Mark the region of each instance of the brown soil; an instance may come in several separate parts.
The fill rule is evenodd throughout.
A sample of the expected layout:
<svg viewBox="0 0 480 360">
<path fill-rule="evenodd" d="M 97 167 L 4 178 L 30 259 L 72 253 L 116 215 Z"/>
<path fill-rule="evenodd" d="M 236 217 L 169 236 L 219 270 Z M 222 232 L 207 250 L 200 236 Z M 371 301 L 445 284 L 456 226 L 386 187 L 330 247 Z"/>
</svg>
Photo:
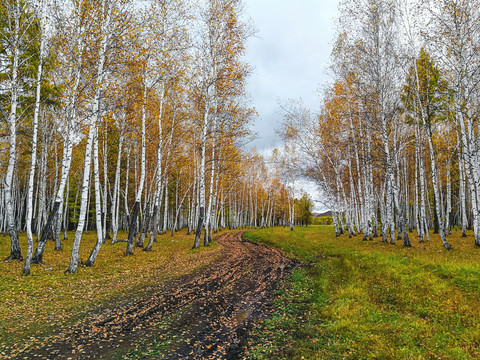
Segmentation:
<svg viewBox="0 0 480 360">
<path fill-rule="evenodd" d="M 61 331 L 54 339 L 43 345 L 20 355 L 20 358 L 35 359 L 117 359 L 128 354 L 127 358 L 162 359 L 240 359 L 244 357 L 248 332 L 255 322 L 268 315 L 276 286 L 294 265 L 293 261 L 277 250 L 261 245 L 248 242 L 242 240 L 241 232 L 222 234 L 215 239 L 223 246 L 223 256 L 219 261 L 197 273 L 181 277 L 166 284 L 162 284 L 158 290 L 149 296 L 133 303 L 124 301 L 112 310 L 104 310 L 85 319 L 82 325 Z"/>
</svg>

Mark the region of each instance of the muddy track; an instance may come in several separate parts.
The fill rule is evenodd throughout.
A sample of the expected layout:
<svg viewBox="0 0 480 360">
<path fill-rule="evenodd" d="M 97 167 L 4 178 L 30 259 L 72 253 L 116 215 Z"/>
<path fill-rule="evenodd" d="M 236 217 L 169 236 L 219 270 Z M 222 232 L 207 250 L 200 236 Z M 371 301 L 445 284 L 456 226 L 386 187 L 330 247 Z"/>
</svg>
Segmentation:
<svg viewBox="0 0 480 360">
<path fill-rule="evenodd" d="M 220 235 L 216 239 L 223 247 L 223 255 L 220 260 L 199 272 L 181 277 L 164 285 L 154 294 L 134 303 L 125 303 L 116 308 L 87 318 L 83 324 L 62 332 L 46 345 L 21 355 L 29 359 L 105 359 L 118 358 L 123 353 L 155 338 L 164 339 L 169 336 L 174 338 L 161 351 L 143 358 L 190 359 L 242 359 L 246 337 L 251 326 L 259 319 L 267 316 L 275 288 L 280 280 L 285 277 L 294 265 L 293 261 L 287 258 L 279 251 L 260 244 L 254 244 L 242 240 L 241 232 Z"/>
</svg>

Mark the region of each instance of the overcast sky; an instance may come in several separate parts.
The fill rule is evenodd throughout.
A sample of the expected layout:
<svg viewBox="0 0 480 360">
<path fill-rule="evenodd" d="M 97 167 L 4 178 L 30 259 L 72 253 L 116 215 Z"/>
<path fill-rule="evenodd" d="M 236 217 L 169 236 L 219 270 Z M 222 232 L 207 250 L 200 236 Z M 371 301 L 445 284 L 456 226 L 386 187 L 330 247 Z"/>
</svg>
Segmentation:
<svg viewBox="0 0 480 360">
<path fill-rule="evenodd" d="M 278 100 L 296 99 L 302 98 L 306 106 L 316 113 L 318 106 L 318 96 L 317 90 L 329 79 L 326 73 L 326 69 L 334 37 L 334 22 L 337 15 L 338 0 L 245 0 L 247 16 L 251 17 L 258 31 L 256 37 L 249 40 L 247 54 L 247 61 L 253 66 L 254 70 L 248 81 L 248 89 L 259 116 L 254 127 L 259 137 L 253 144 L 261 154 L 269 151 L 279 144 L 275 132 L 280 116 L 279 111 Z"/>
<path fill-rule="evenodd" d="M 257 36 L 249 40 L 246 60 L 255 68 L 248 82 L 248 89 L 259 116 L 253 128 L 258 134 L 259 138 L 252 143 L 260 153 L 268 156 L 273 148 L 280 145 L 275 133 L 281 118 L 278 101 L 301 98 L 306 106 L 314 112 L 318 111 L 318 90 L 331 79 L 326 73 L 334 37 L 338 0 L 245 0 L 247 16 L 252 18 L 258 31 Z M 313 200 L 321 199 L 320 195 L 313 184 L 302 183 L 302 188 L 309 193 Z M 326 210 L 320 203 L 315 202 L 315 211 Z"/>
</svg>

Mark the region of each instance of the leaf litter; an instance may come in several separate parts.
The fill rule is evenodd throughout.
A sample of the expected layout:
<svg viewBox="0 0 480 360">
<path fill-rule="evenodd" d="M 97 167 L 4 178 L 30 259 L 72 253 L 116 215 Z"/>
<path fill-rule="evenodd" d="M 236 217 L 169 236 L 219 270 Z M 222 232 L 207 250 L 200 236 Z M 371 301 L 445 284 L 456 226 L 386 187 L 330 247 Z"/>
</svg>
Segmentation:
<svg viewBox="0 0 480 360">
<path fill-rule="evenodd" d="M 220 234 L 216 239 L 222 246 L 222 257 L 216 262 L 195 273 L 186 275 L 161 285 L 158 291 L 134 302 L 120 301 L 117 307 L 106 309 L 86 318 L 79 324 L 69 328 L 64 328 L 46 344 L 41 343 L 23 353 L 21 357 L 31 359 L 84 359 L 141 358 L 178 359 L 241 359 L 246 357 L 247 337 L 249 330 L 260 320 L 266 317 L 272 310 L 271 306 L 275 290 L 280 280 L 284 279 L 297 263 L 286 257 L 279 251 L 260 244 L 256 244 L 242 240 L 242 232 Z M 161 343 L 161 347 L 154 348 L 157 341 Z M 143 348 L 143 353 L 137 352 Z"/>
</svg>

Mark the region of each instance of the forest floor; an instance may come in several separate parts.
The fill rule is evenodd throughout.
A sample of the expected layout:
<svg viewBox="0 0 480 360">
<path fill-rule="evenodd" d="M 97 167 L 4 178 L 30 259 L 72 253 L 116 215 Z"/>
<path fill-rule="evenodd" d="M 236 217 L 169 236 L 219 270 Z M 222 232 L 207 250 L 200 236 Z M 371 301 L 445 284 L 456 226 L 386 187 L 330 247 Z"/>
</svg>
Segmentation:
<svg viewBox="0 0 480 360">
<path fill-rule="evenodd" d="M 199 271 L 164 282 L 159 282 L 157 287 L 150 288 L 143 297 L 115 299 L 115 306 L 99 307 L 73 326 L 65 326 L 48 338 L 31 342 L 22 348 L 17 347 L 13 350 L 3 349 L 0 358 L 39 359 L 164 359 L 237 359 L 245 357 L 249 329 L 272 312 L 272 302 L 278 282 L 286 277 L 295 263 L 276 249 L 242 240 L 242 232 L 229 232 L 215 238 L 220 245 L 220 258 Z"/>
<path fill-rule="evenodd" d="M 378 237 L 372 241 L 362 241 L 362 237 L 335 236 L 332 225 L 307 227 L 258 229 L 246 232 L 222 232 L 210 246 L 191 251 L 193 236 L 180 232 L 173 237 L 161 236 L 152 253 L 136 250 L 134 257 L 125 257 L 125 243 L 106 245 L 93 268 L 80 267 L 76 275 L 63 274 L 67 266 L 70 241 L 64 241 L 64 251 L 54 252 L 49 241 L 44 266 L 35 265 L 30 277 L 21 276 L 21 262 L 0 262 L 0 359 L 333 359 L 480 359 L 480 249 L 475 247 L 471 230 L 465 239 L 457 228 L 447 237 L 454 250 L 446 251 L 438 235 L 431 233 L 429 242 L 419 243 L 414 232 L 410 233 L 413 248 L 404 248 L 400 240 L 396 246 L 383 243 Z M 95 242 L 95 233 L 90 233 L 82 241 L 84 259 Z M 0 257 L 8 255 L 8 238 L 0 238 Z"/>
</svg>

